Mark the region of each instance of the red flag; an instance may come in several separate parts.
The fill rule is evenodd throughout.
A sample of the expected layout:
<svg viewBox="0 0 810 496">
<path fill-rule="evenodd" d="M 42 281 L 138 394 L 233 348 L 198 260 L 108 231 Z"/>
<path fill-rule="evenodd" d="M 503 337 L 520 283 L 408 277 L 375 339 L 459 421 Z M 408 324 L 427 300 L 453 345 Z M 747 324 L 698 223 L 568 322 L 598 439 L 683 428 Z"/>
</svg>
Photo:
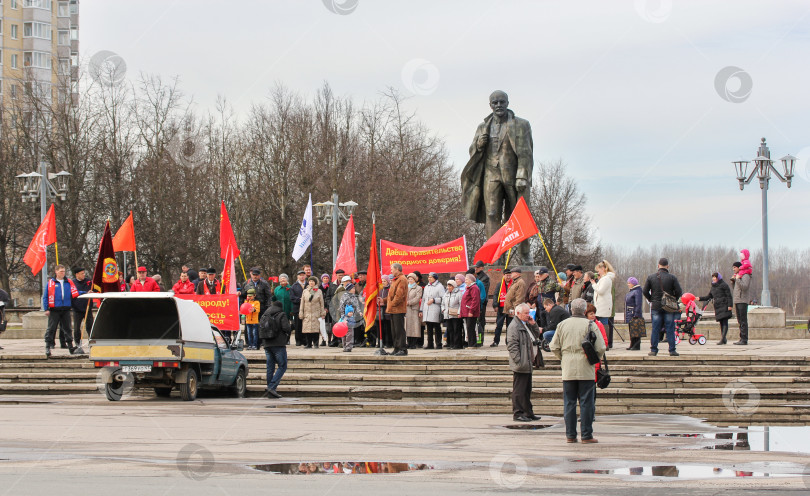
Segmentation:
<svg viewBox="0 0 810 496">
<path fill-rule="evenodd" d="M 335 271 L 339 268 L 344 270 L 347 276 L 357 272 L 357 268 L 355 256 L 355 240 L 353 216 L 350 216 L 349 220 L 345 229 L 336 260 L 336 265 L 333 269 L 333 280 L 336 276 Z"/>
<path fill-rule="evenodd" d="M 377 298 L 379 290 L 382 286 L 380 266 L 378 256 L 376 238 L 376 224 L 373 224 L 369 262 L 367 270 L 367 274 L 366 285 L 363 291 L 365 302 L 364 318 L 365 320 L 365 330 L 368 331 L 375 323 L 378 311 Z"/>
<path fill-rule="evenodd" d="M 222 273 L 221 285 L 223 294 L 235 294 L 237 293 L 236 289 L 235 268 L 234 258 L 231 251 L 230 247 L 228 245 L 225 258 L 225 264 Z"/>
<path fill-rule="evenodd" d="M 24 256 L 24 261 L 31 269 L 33 274 L 37 274 L 42 268 L 46 260 L 47 246 L 56 242 L 55 215 L 54 205 L 52 204 L 42 222 L 38 228 Z"/>
<path fill-rule="evenodd" d="M 494 256 L 500 245 L 506 233 L 506 225 L 504 225 L 490 238 L 488 239 L 474 255 L 473 264 L 480 260 L 486 263 L 492 263 L 499 258 Z"/>
<path fill-rule="evenodd" d="M 225 259 L 226 257 L 228 246 L 232 251 L 233 259 L 239 258 L 241 253 L 237 245 L 227 210 L 223 200 L 221 203 L 220 228 L 220 242 L 221 258 Z"/>
<path fill-rule="evenodd" d="M 112 239 L 112 245 L 115 252 L 122 252 L 120 251 L 132 252 L 136 252 L 136 246 L 133 215 L 131 210 L 128 218 L 124 221 Z"/>
<path fill-rule="evenodd" d="M 109 221 L 107 221 L 103 235 L 100 244 L 97 260 L 93 274 L 92 287 L 95 292 L 120 292 L 119 277 L 119 273 L 117 263 L 115 257 L 114 242 L 111 233 Z"/>
</svg>

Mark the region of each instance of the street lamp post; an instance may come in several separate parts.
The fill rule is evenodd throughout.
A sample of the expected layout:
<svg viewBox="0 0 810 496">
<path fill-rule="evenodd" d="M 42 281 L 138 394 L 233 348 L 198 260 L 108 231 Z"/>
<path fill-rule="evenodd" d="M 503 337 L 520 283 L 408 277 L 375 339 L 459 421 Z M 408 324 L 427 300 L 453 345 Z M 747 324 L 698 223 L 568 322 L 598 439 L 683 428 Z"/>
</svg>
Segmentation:
<svg viewBox="0 0 810 496">
<path fill-rule="evenodd" d="M 33 172 L 21 174 L 16 176 L 19 182 L 21 198 L 23 202 L 30 201 L 35 202 L 39 197 L 40 205 L 40 223 L 44 220 L 47 210 L 48 200 L 55 200 L 57 197 L 64 201 L 68 190 L 68 179 L 71 174 L 66 171 L 61 171 L 57 173 L 48 173 L 48 163 L 41 159 L 39 163 L 40 172 Z M 41 274 L 43 292 L 47 287 L 47 252 L 44 267 Z"/>
<path fill-rule="evenodd" d="M 318 224 L 324 222 L 332 224 L 333 237 L 332 242 L 332 257 L 333 261 L 332 265 L 334 270 L 336 263 L 338 248 L 338 225 L 342 219 L 347 221 L 358 204 L 351 200 L 344 203 L 340 203 L 337 191 L 333 189 L 331 201 L 317 203 L 313 205 L 315 207 Z"/>
<path fill-rule="evenodd" d="M 762 196 L 762 232 L 763 254 L 763 285 L 760 302 L 764 306 L 771 306 L 771 298 L 769 284 L 768 228 L 767 217 L 768 219 L 767 194 L 772 173 L 781 181 L 785 183 L 790 188 L 794 173 L 794 169 L 797 158 L 791 155 L 787 155 L 781 159 L 784 176 L 773 165 L 774 161 L 770 159 L 770 151 L 766 143 L 766 139 L 762 138 L 754 163 L 753 170 L 748 174 L 748 166 L 750 162 L 741 160 L 732 162 L 734 163 L 740 190 L 753 181 L 754 177 L 758 178 Z"/>
</svg>

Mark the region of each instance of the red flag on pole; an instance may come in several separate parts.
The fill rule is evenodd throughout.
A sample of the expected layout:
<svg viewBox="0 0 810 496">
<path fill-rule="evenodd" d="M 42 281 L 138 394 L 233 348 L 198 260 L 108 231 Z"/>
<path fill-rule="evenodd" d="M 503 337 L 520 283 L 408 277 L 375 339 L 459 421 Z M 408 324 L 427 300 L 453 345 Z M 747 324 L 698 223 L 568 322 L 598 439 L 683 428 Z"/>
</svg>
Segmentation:
<svg viewBox="0 0 810 496">
<path fill-rule="evenodd" d="M 333 280 L 336 276 L 335 271 L 339 268 L 344 270 L 347 276 L 357 272 L 357 268 L 355 256 L 355 233 L 353 217 L 351 215 L 345 229 L 336 260 L 336 265 L 333 269 Z"/>
<path fill-rule="evenodd" d="M 221 204 L 220 227 L 220 242 L 221 258 L 226 259 L 228 246 L 231 248 L 233 259 L 239 258 L 241 253 L 237 245 L 233 231 L 232 226 L 224 201 L 222 201 Z"/>
<path fill-rule="evenodd" d="M 136 252 L 136 246 L 133 215 L 131 210 L 128 218 L 124 221 L 112 239 L 112 245 L 115 252 L 119 252 L 123 251 L 128 252 Z"/>
<path fill-rule="evenodd" d="M 223 294 L 237 294 L 236 288 L 235 269 L 234 257 L 229 245 L 226 250 L 225 263 L 222 273 L 221 285 Z"/>
<path fill-rule="evenodd" d="M 378 257 L 376 237 L 376 224 L 373 224 L 369 261 L 367 272 L 366 286 L 363 291 L 365 302 L 364 316 L 365 322 L 365 330 L 367 331 L 374 326 L 378 311 L 377 298 L 379 290 L 382 286 L 380 265 Z"/>
<path fill-rule="evenodd" d="M 55 215 L 54 205 L 52 203 L 45 217 L 36 232 L 24 256 L 23 260 L 31 269 L 33 274 L 37 274 L 42 268 L 46 260 L 47 246 L 56 242 Z"/>
<path fill-rule="evenodd" d="M 504 253 L 521 242 L 537 234 L 539 231 L 526 203 L 524 198 L 521 197 L 507 222 L 489 239 L 485 243 L 476 253 L 474 258 L 474 262 L 480 259 L 486 263 L 492 263 L 498 259 Z"/>
<path fill-rule="evenodd" d="M 109 221 L 107 221 L 103 235 L 100 244 L 97 260 L 93 274 L 92 287 L 95 292 L 120 292 L 118 267 L 115 256 L 114 242 L 111 233 Z"/>
</svg>

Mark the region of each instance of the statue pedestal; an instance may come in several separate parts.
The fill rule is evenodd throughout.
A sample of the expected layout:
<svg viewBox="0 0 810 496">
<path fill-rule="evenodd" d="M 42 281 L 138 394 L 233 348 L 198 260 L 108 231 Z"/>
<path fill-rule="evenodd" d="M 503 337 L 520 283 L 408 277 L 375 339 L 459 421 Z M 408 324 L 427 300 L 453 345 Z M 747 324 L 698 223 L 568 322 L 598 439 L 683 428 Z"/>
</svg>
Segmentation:
<svg viewBox="0 0 810 496">
<path fill-rule="evenodd" d="M 22 328 L 25 330 L 39 330 L 43 331 L 47 329 L 48 320 L 48 316 L 46 316 L 44 311 L 35 311 L 27 313 L 22 316 Z"/>
</svg>

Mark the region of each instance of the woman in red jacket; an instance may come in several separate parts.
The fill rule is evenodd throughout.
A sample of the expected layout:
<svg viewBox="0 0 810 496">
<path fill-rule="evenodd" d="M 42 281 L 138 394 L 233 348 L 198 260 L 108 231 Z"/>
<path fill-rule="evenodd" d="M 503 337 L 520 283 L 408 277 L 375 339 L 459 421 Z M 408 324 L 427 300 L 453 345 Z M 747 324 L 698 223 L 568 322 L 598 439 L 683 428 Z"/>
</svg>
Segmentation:
<svg viewBox="0 0 810 496">
<path fill-rule="evenodd" d="M 460 315 L 465 321 L 467 332 L 467 347 L 471 348 L 476 346 L 477 340 L 477 332 L 476 325 L 480 312 L 481 304 L 480 291 L 476 283 L 476 278 L 474 274 L 466 274 L 465 280 L 466 288 L 462 296 L 460 307 Z"/>
<path fill-rule="evenodd" d="M 172 288 L 175 294 L 195 294 L 195 288 L 194 284 L 190 281 L 187 272 L 181 272 L 179 281 Z"/>
</svg>

